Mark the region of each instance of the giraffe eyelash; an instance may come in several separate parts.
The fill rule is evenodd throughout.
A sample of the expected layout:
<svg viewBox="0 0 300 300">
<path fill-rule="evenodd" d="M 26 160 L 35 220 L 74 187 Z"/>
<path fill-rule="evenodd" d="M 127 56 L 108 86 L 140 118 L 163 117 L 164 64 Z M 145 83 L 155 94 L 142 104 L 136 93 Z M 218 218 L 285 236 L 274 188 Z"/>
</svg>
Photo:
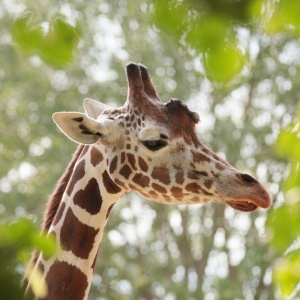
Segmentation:
<svg viewBox="0 0 300 300">
<path fill-rule="evenodd" d="M 152 151 L 156 151 L 159 150 L 167 145 L 167 142 L 163 140 L 155 140 L 151 139 L 151 140 L 142 141 L 142 144 L 148 149 Z"/>
</svg>

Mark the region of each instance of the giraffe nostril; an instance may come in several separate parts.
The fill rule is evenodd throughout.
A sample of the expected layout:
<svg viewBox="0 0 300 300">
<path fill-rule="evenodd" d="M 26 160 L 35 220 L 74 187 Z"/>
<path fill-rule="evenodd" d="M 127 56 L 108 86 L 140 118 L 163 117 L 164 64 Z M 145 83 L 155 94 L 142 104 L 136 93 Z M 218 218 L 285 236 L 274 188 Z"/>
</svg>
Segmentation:
<svg viewBox="0 0 300 300">
<path fill-rule="evenodd" d="M 240 174 L 241 179 L 245 182 L 248 183 L 258 183 L 258 181 L 254 178 L 251 176 L 247 174 Z"/>
</svg>

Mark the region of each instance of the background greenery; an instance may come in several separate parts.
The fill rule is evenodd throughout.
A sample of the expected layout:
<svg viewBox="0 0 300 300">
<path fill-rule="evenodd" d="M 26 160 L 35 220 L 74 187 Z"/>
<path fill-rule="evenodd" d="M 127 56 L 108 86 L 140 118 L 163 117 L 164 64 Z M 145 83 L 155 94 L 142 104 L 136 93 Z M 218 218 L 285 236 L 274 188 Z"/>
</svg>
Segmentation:
<svg viewBox="0 0 300 300">
<path fill-rule="evenodd" d="M 218 204 L 192 206 L 164 206 L 144 200 L 132 193 L 120 200 L 111 214 L 100 250 L 89 299 L 278 299 L 299 298 L 300 266 L 299 242 L 300 220 L 300 174 L 299 170 L 300 146 L 299 103 L 300 27 L 298 15 L 300 4 L 298 0 L 232 1 L 221 0 L 115 1 L 77 1 L 16 0 L 2 2 L 0 9 L 0 200 L 0 282 L 2 295 L 10 299 L 20 299 L 21 293 L 18 289 L 18 282 L 24 271 L 24 264 L 34 246 L 42 250 L 48 249 L 47 242 L 37 234 L 46 200 L 76 147 L 56 130 L 51 118 L 52 113 L 63 110 L 82 110 L 82 101 L 86 96 L 113 105 L 122 105 L 126 97 L 126 80 L 123 68 L 128 61 L 141 62 L 148 66 L 162 100 L 167 102 L 170 97 L 178 97 L 200 113 L 201 123 L 198 129 L 200 140 L 238 168 L 251 173 L 264 183 L 272 195 L 274 202 L 272 209 L 246 214 Z"/>
</svg>

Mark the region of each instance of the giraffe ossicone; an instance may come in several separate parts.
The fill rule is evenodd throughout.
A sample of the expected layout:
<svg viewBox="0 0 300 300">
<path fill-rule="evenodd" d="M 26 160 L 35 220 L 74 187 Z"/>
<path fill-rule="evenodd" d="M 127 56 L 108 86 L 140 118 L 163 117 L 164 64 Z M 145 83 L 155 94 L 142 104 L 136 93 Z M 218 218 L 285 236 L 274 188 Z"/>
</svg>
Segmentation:
<svg viewBox="0 0 300 300">
<path fill-rule="evenodd" d="M 45 259 L 42 254 L 34 258 L 34 265 L 43 275 L 48 291 L 44 299 L 87 299 L 96 259 L 104 228 L 113 205 L 121 196 L 130 191 L 136 191 L 146 198 L 165 204 L 193 204 L 216 202 L 229 205 L 235 209 L 248 212 L 261 208 L 267 208 L 271 203 L 270 196 L 263 186 L 251 176 L 240 172 L 201 143 L 196 134 L 195 126 L 199 119 L 199 115 L 189 110 L 187 106 L 177 99 L 172 99 L 166 104 L 161 102 L 146 67 L 140 64 L 130 63 L 126 68 L 128 83 L 128 95 L 125 104 L 118 108 L 111 108 L 106 105 L 91 99 L 85 99 L 84 103 L 85 113 L 69 112 L 54 113 L 53 118 L 58 127 L 71 139 L 80 144 L 70 164 L 58 183 L 54 192 L 49 199 L 42 229 L 55 236 L 59 251 L 54 257 Z"/>
</svg>

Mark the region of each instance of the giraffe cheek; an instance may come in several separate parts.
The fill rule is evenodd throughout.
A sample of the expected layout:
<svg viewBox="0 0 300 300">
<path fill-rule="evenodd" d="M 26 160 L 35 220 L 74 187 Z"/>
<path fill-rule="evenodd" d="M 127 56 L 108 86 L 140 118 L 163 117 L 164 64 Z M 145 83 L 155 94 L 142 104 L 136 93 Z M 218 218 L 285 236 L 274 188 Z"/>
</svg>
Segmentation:
<svg viewBox="0 0 300 300">
<path fill-rule="evenodd" d="M 152 188 L 160 194 L 167 194 L 167 192 L 166 188 L 158 184 L 154 183 L 152 184 Z"/>
<path fill-rule="evenodd" d="M 156 167 L 158 168 L 154 168 L 151 175 L 151 178 L 156 179 L 161 183 L 165 185 L 169 185 L 171 182 L 170 175 L 168 170 L 164 168 Z"/>
<path fill-rule="evenodd" d="M 149 177 L 139 173 L 135 175 L 132 180 L 133 180 L 133 182 L 144 188 L 147 187 L 149 187 L 150 181 Z"/>
<path fill-rule="evenodd" d="M 173 196 L 177 198 L 178 197 L 182 197 L 183 195 L 183 190 L 181 188 L 177 187 L 172 187 L 170 190 Z"/>
<path fill-rule="evenodd" d="M 194 183 L 190 183 L 186 185 L 185 189 L 189 192 L 196 193 L 200 193 L 198 192 L 202 189 L 201 188 L 198 184 Z"/>
<path fill-rule="evenodd" d="M 213 182 L 212 180 L 207 180 L 204 182 L 204 186 L 209 190 L 211 189 Z"/>
<path fill-rule="evenodd" d="M 139 157 L 138 160 L 138 164 L 140 168 L 143 172 L 147 172 L 148 170 L 148 166 L 144 159 L 141 157 Z"/>
<path fill-rule="evenodd" d="M 120 175 L 126 179 L 130 179 L 129 178 L 132 172 L 131 168 L 127 165 L 124 165 L 120 170 Z"/>
<path fill-rule="evenodd" d="M 176 183 L 180 185 L 181 185 L 183 184 L 185 179 L 184 177 L 185 175 L 183 171 L 178 171 L 175 176 Z"/>
<path fill-rule="evenodd" d="M 116 155 L 111 161 L 109 168 L 110 174 L 114 173 L 116 170 L 117 165 L 118 161 L 118 157 Z"/>
</svg>

